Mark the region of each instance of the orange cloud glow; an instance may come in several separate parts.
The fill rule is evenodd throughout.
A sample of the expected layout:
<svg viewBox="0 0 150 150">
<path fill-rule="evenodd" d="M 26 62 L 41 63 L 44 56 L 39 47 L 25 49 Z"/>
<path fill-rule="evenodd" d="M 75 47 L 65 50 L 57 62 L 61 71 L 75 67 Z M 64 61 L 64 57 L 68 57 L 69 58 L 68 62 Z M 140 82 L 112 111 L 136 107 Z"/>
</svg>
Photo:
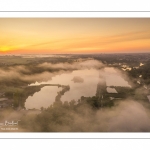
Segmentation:
<svg viewBox="0 0 150 150">
<path fill-rule="evenodd" d="M 32 53 L 92 53 L 96 53 L 131 52 L 150 52 L 150 28 L 149 30 L 150 22 L 150 18 L 88 18 L 29 18 L 31 19 L 23 18 L 0 18 L 0 53 L 4 54 L 11 53 L 17 54 Z"/>
</svg>

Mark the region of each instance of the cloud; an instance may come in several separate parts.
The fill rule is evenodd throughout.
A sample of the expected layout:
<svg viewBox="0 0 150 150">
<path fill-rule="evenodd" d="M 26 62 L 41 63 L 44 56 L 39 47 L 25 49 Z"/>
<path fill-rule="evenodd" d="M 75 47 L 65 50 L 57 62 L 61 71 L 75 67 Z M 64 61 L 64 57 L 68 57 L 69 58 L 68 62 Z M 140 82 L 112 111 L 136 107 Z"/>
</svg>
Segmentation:
<svg viewBox="0 0 150 150">
<path fill-rule="evenodd" d="M 3 68 L 0 69 L 0 81 L 8 81 L 6 82 L 16 79 L 14 80 L 19 80 L 32 83 L 33 82 L 38 81 L 38 82 L 50 80 L 53 76 L 64 73 L 64 72 L 66 73 L 75 70 L 84 69 L 88 69 L 93 68 L 98 69 L 104 66 L 103 65 L 101 62 L 100 62 L 96 60 L 79 60 L 79 62 L 75 62 L 71 64 L 67 63 L 58 63 L 54 64 L 50 63 L 44 63 L 34 66 L 34 68 L 29 66 L 20 65 L 6 68 L 5 69 Z"/>
<path fill-rule="evenodd" d="M 79 38 L 75 40 L 67 40 L 70 42 L 64 43 L 64 45 L 60 48 L 64 51 L 71 51 L 80 53 L 80 49 L 83 52 L 88 52 L 90 50 L 91 53 L 92 51 L 93 50 L 97 50 L 95 51 L 102 50 L 109 50 L 113 49 L 112 45 L 117 45 L 123 42 L 125 42 L 127 43 L 123 45 L 126 46 L 129 42 L 138 41 L 146 40 L 150 39 L 150 31 L 148 30 L 146 31 L 141 31 L 129 32 L 120 34 L 104 36 L 95 36 L 91 37 Z M 131 47 L 130 45 L 129 48 Z"/>
<path fill-rule="evenodd" d="M 48 125 L 47 131 L 68 132 L 66 131 L 73 132 L 150 132 L 150 111 L 143 104 L 136 101 L 128 98 L 115 103 L 115 106 L 110 108 L 104 108 L 97 110 L 93 110 L 89 105 L 85 105 L 78 107 L 76 111 L 72 110 L 63 110 L 63 113 L 61 112 L 63 108 L 59 107 L 56 110 L 58 117 L 58 120 L 55 120 L 52 115 L 48 122 L 42 122 Z M 83 60 L 79 59 L 71 64 L 67 63 L 58 63 L 54 64 L 50 63 L 43 63 L 34 67 L 42 70 L 41 73 L 30 74 L 32 70 L 26 66 L 18 66 L 10 67 L 6 69 L 0 69 L 0 80 L 7 79 L 20 79 L 24 81 L 28 81 L 30 82 L 50 80 L 54 76 L 62 73 L 67 71 L 67 72 L 78 69 L 89 69 L 91 68 L 100 69 L 100 74 L 105 75 L 103 68 L 104 66 L 102 63 L 96 60 Z M 21 128 L 22 130 L 27 131 L 33 131 L 34 127 L 36 131 L 42 131 L 43 127 L 37 124 L 32 123 L 30 127 L 27 125 L 25 129 Z M 113 73 L 108 70 L 107 75 L 112 75 L 117 73 L 121 76 L 126 76 L 126 74 L 121 74 L 123 73 L 116 68 Z M 20 118 L 24 117 L 24 113 L 20 112 L 18 117 L 16 114 L 16 118 Z M 26 122 L 31 120 L 35 119 L 35 116 L 30 118 L 27 114 Z M 134 92 L 137 94 L 142 89 L 138 89 Z M 8 115 L 9 119 L 13 119 L 13 115 Z M 50 69 L 56 70 L 52 72 L 47 71 Z M 44 118 L 47 116 L 41 116 Z M 61 123 L 63 124 L 59 124 L 59 120 Z M 33 126 L 36 125 L 37 127 Z"/>
<path fill-rule="evenodd" d="M 149 132 L 150 130 L 150 111 L 145 108 L 144 107 L 143 105 L 138 102 L 131 100 L 125 99 L 127 100 L 120 101 L 115 107 L 109 108 L 102 108 L 102 110 L 98 110 L 96 113 L 96 114 L 89 108 L 84 106 L 83 113 L 84 111 L 83 115 L 74 114 L 74 120 L 73 127 L 75 124 L 74 130 L 78 131 L 91 132 Z"/>
<path fill-rule="evenodd" d="M 84 79 L 78 76 L 74 76 L 72 80 L 74 83 L 83 83 L 84 81 Z"/>
<path fill-rule="evenodd" d="M 138 102 L 130 100 L 126 100 L 126 101 L 121 102 L 117 108 L 116 106 L 115 115 L 109 120 L 109 124 L 108 131 L 119 132 L 146 132 L 150 131 L 150 117 L 148 113 L 146 113 L 150 111 L 145 109 L 143 105 Z"/>
<path fill-rule="evenodd" d="M 118 132 L 116 131 L 123 132 L 137 132 L 150 131 L 150 119 L 143 106 L 139 103 L 134 101 L 128 100 L 124 102 L 119 102 L 118 106 L 116 106 L 113 108 L 108 108 L 110 109 L 104 108 L 101 110 L 97 111 L 97 113 L 91 117 L 90 112 L 91 110 L 86 109 L 88 108 L 84 108 L 88 113 L 85 115 L 81 117 L 82 116 L 78 117 L 85 123 L 82 126 L 82 130 L 85 131 L 99 132 L 103 131 L 108 132 Z M 75 122 L 81 127 L 80 123 L 78 119 L 76 120 L 75 118 Z"/>
<path fill-rule="evenodd" d="M 23 119 L 23 124 L 25 118 L 26 124 L 32 122 L 32 124 L 25 126 L 24 126 L 26 131 L 33 132 L 33 131 L 38 132 L 92 132 L 149 132 L 150 130 L 150 111 L 146 108 L 140 103 L 132 100 L 126 99 L 125 100 L 118 102 L 117 103 L 114 107 L 108 108 L 104 108 L 97 110 L 92 109 L 89 105 L 86 104 L 79 106 L 75 109 L 67 109 L 62 108 L 62 106 L 57 105 L 53 107 L 54 110 L 43 112 L 36 117 L 31 118 L 27 116 Z M 66 103 L 66 108 L 68 104 L 69 103 Z M 29 120 L 32 119 L 32 121 Z"/>
<path fill-rule="evenodd" d="M 103 64 L 99 61 L 95 60 L 79 60 L 79 62 L 75 62 L 71 64 L 69 63 L 55 63 L 57 64 L 47 63 L 48 62 L 38 65 L 38 67 L 49 69 L 57 69 L 70 70 L 83 69 L 87 69 L 92 68 L 99 69 L 105 65 Z"/>
</svg>

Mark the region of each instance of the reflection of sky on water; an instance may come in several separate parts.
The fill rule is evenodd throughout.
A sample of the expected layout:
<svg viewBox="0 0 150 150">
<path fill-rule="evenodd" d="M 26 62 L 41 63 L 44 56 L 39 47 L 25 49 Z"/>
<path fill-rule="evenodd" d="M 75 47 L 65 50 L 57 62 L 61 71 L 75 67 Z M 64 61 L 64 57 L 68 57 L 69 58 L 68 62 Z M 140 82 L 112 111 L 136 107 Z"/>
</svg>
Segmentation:
<svg viewBox="0 0 150 150">
<path fill-rule="evenodd" d="M 42 107 L 46 108 L 52 104 L 55 100 L 56 95 L 57 97 L 57 92 L 62 90 L 62 88 L 58 88 L 57 86 L 47 86 L 43 87 L 39 92 L 34 93 L 34 95 L 33 96 L 29 96 L 26 101 L 25 106 L 26 109 L 30 109 L 34 108 L 39 109 Z"/>
<path fill-rule="evenodd" d="M 82 96 L 87 96 L 85 97 L 91 96 L 95 96 L 98 82 L 99 82 L 99 76 L 104 76 L 104 77 L 106 80 L 106 85 L 109 86 L 129 86 L 128 82 L 124 80 L 118 72 L 113 68 L 106 68 L 103 70 L 90 69 L 80 70 L 76 70 L 70 73 L 64 73 L 60 75 L 57 75 L 51 78 L 53 79 L 46 82 L 37 83 L 39 82 L 37 82 L 31 85 L 48 84 L 55 84 L 68 85 L 70 86 L 70 90 L 66 92 L 65 93 L 61 98 L 62 101 L 65 102 L 63 101 L 77 100 Z M 28 97 L 28 98 L 26 101 L 26 108 L 33 108 L 48 107 L 54 101 L 57 94 L 57 92 L 61 90 L 61 88 L 58 89 L 58 87 L 52 86 L 48 86 L 43 88 L 39 92 L 34 94 L 32 97 Z M 78 76 L 84 79 L 84 82 L 80 83 L 76 83 L 72 81 L 73 77 L 76 77 L 74 76 Z"/>
<path fill-rule="evenodd" d="M 128 82 L 124 80 L 122 76 L 113 68 L 105 68 L 104 71 L 105 69 L 103 76 L 104 74 L 104 76 L 106 80 L 106 85 L 109 86 L 122 86 L 131 87 L 128 83 Z"/>
</svg>

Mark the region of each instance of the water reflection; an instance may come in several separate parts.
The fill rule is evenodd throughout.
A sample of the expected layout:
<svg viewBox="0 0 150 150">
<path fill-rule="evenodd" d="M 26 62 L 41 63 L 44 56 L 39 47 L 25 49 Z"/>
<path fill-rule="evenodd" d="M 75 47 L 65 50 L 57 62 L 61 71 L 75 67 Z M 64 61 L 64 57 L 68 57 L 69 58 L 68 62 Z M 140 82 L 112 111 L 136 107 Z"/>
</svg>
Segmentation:
<svg viewBox="0 0 150 150">
<path fill-rule="evenodd" d="M 106 68 L 105 67 L 104 72 L 103 74 L 106 80 L 106 85 L 109 86 L 120 86 L 131 87 L 128 82 L 124 80 L 120 73 L 118 72 L 113 68 Z"/>
<path fill-rule="evenodd" d="M 52 104 L 55 100 L 56 95 L 57 97 L 57 92 L 62 90 L 62 88 L 58 88 L 57 86 L 46 86 L 42 88 L 41 91 L 37 92 L 32 96 L 29 96 L 26 101 L 25 106 L 26 109 L 34 109 L 32 108 L 40 109 L 42 107 L 46 108 Z"/>
<path fill-rule="evenodd" d="M 70 89 L 64 93 L 65 94 L 61 96 L 61 101 L 69 101 L 75 99 L 73 100 L 77 100 L 82 96 L 87 96 L 85 97 L 91 96 L 95 96 L 97 88 L 97 85 L 101 77 L 105 78 L 107 87 L 108 86 L 126 86 L 130 87 L 130 86 L 127 81 L 125 81 L 119 72 L 118 72 L 113 68 L 108 68 L 108 67 L 102 70 L 90 69 L 80 70 L 76 70 L 70 73 L 64 73 L 60 75 L 55 75 L 57 76 L 52 77 L 52 79 L 46 82 L 37 83 L 39 82 L 37 82 L 30 85 L 30 86 L 34 85 L 47 84 L 52 84 L 69 85 L 70 87 Z M 26 101 L 25 107 L 28 108 L 36 108 L 47 107 L 54 102 L 56 95 L 57 97 L 57 92 L 62 90 L 62 88 L 58 89 L 60 88 L 53 86 L 48 86 L 43 88 L 42 88 L 40 92 L 36 93 L 31 97 L 28 97 L 28 99 Z M 77 79 L 77 78 L 81 80 L 81 78 L 83 82 L 74 82 L 73 79 Z"/>
</svg>

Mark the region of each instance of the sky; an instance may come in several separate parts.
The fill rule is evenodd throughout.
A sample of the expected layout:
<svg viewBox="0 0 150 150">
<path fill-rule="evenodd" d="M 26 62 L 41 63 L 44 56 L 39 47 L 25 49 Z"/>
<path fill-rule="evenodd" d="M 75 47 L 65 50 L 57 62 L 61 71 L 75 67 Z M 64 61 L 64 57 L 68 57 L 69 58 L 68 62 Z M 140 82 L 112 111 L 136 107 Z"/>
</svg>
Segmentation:
<svg viewBox="0 0 150 150">
<path fill-rule="evenodd" d="M 0 18 L 0 54 L 73 54 L 102 53 L 125 53 L 150 52 L 150 18 Z"/>
</svg>

